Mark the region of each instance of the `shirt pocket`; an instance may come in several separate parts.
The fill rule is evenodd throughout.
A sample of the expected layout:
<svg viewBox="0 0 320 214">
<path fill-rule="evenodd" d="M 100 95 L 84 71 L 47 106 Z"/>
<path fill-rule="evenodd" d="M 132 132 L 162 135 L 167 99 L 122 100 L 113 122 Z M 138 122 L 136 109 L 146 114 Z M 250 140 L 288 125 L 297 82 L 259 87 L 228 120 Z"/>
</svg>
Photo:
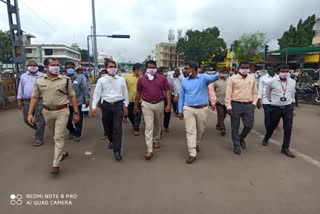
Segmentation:
<svg viewBox="0 0 320 214">
<path fill-rule="evenodd" d="M 62 83 L 64 84 L 60 84 L 55 87 L 56 94 L 60 96 L 63 95 L 67 95 L 67 92 L 66 83 Z"/>
</svg>

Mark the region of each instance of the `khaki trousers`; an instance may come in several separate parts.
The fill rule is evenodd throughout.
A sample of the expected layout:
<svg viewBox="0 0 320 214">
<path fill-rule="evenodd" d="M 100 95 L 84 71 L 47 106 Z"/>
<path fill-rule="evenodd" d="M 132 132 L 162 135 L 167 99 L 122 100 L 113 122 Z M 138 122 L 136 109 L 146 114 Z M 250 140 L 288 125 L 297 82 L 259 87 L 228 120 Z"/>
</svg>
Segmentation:
<svg viewBox="0 0 320 214">
<path fill-rule="evenodd" d="M 152 152 L 153 150 L 153 143 L 155 142 L 159 142 L 160 140 L 160 136 L 162 127 L 163 117 L 164 102 L 163 101 L 156 104 L 152 104 L 145 101 L 144 102 L 143 100 L 141 105 L 145 123 L 145 136 L 146 142 L 147 152 Z"/>
<path fill-rule="evenodd" d="M 207 113 L 208 107 L 206 107 L 199 109 L 194 108 L 186 106 L 184 106 L 183 109 L 186 133 L 187 143 L 188 148 L 189 156 L 196 157 L 197 153 L 196 151 L 196 147 L 200 142 L 205 129 L 205 126 L 207 117 Z"/>
<path fill-rule="evenodd" d="M 54 150 L 53 167 L 59 167 L 63 152 L 65 140 L 65 132 L 68 121 L 69 113 L 69 108 L 65 108 L 65 109 L 54 111 L 49 111 L 45 109 L 43 109 L 43 113 L 48 129 L 51 133 L 53 136 L 55 145 Z"/>
</svg>

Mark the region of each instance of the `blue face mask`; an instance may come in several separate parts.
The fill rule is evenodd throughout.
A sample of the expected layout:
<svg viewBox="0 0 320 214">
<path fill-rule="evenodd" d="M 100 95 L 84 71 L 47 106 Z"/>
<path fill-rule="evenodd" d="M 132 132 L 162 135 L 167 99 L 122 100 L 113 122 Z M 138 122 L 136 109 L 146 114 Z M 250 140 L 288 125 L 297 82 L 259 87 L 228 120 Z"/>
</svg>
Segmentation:
<svg viewBox="0 0 320 214">
<path fill-rule="evenodd" d="M 228 76 L 229 78 L 229 74 L 227 73 L 223 75 L 227 78 Z"/>
</svg>

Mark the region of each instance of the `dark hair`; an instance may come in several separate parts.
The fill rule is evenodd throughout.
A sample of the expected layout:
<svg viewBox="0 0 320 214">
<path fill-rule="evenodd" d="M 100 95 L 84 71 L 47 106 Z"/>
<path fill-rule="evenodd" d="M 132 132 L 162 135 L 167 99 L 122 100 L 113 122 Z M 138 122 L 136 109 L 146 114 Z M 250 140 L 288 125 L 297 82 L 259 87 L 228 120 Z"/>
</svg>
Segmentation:
<svg viewBox="0 0 320 214">
<path fill-rule="evenodd" d="M 198 68 L 198 66 L 196 62 L 192 61 L 188 61 L 183 64 L 186 65 L 190 66 L 191 69 L 197 70 Z"/>
<path fill-rule="evenodd" d="M 115 61 L 111 60 L 106 60 L 104 64 L 105 64 L 105 66 L 106 68 L 109 64 L 110 63 L 117 65 L 117 63 Z"/>
<path fill-rule="evenodd" d="M 133 71 L 134 71 L 143 67 L 144 66 L 140 63 L 135 63 L 133 66 Z"/>
<path fill-rule="evenodd" d="M 284 69 L 289 69 L 289 66 L 287 64 L 283 64 L 279 66 L 279 70 Z"/>
<path fill-rule="evenodd" d="M 69 61 L 65 63 L 65 67 L 68 65 L 70 65 L 74 67 L 75 67 L 75 63 L 74 63 L 70 61 Z"/>
<path fill-rule="evenodd" d="M 49 64 L 49 62 L 50 60 L 55 61 L 59 61 L 55 58 L 53 57 L 49 57 L 45 59 L 43 64 L 45 65 L 43 66 L 48 66 Z"/>
<path fill-rule="evenodd" d="M 162 66 L 161 65 L 158 69 L 158 73 L 162 73 L 163 71 L 168 69 L 168 67 Z"/>
<path fill-rule="evenodd" d="M 148 64 L 151 64 L 156 66 L 157 68 L 157 65 L 155 61 L 153 60 L 149 60 L 146 62 L 146 66 L 147 68 Z"/>
<path fill-rule="evenodd" d="M 247 61 L 241 61 L 239 65 L 241 68 L 241 65 L 245 64 L 249 64 L 249 65 L 251 64 Z"/>
<path fill-rule="evenodd" d="M 75 70 L 78 74 L 81 70 L 82 71 L 84 70 L 81 68 L 78 68 Z"/>
</svg>

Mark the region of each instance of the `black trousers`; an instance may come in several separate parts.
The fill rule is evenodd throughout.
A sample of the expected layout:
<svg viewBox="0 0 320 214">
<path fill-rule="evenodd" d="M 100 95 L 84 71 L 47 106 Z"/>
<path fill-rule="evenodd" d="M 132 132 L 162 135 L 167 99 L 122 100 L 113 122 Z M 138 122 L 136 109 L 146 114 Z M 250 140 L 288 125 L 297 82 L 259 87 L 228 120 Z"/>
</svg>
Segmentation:
<svg viewBox="0 0 320 214">
<path fill-rule="evenodd" d="M 141 107 L 141 103 L 140 102 L 138 108 L 139 106 L 140 112 L 138 114 L 134 114 L 134 102 L 130 102 L 128 106 L 128 117 L 132 125 L 135 130 L 139 130 L 141 121 L 141 115 L 142 111 Z"/>
<path fill-rule="evenodd" d="M 74 125 L 72 119 L 73 121 L 74 110 L 72 106 L 69 106 L 69 110 L 70 112 L 67 125 L 67 129 L 68 129 L 70 134 L 75 136 L 77 137 L 81 137 L 83 124 L 83 118 L 82 105 L 78 105 L 79 114 L 80 120 L 75 124 Z"/>
<path fill-rule="evenodd" d="M 106 130 L 109 141 L 112 142 L 113 146 L 113 151 L 115 152 L 119 152 L 121 151 L 122 139 L 122 130 L 123 110 L 123 101 L 120 101 L 113 104 L 112 104 L 105 102 L 102 103 L 102 118 L 103 122 L 105 125 Z"/>
<path fill-rule="evenodd" d="M 167 128 L 168 130 L 170 121 L 171 115 L 171 109 L 170 112 L 165 112 L 164 110 L 164 116 L 163 125 L 166 130 Z M 164 102 L 164 109 L 167 105 L 167 100 L 165 97 Z"/>
<path fill-rule="evenodd" d="M 266 135 L 265 136 L 266 139 L 270 139 L 275 129 L 277 128 L 281 118 L 283 119 L 283 123 L 284 135 L 282 148 L 284 148 L 288 149 L 290 145 L 291 135 L 292 131 L 293 117 L 293 108 L 290 104 L 289 105 L 280 107 L 276 106 L 271 106 L 270 109 L 270 127 L 267 131 Z"/>
<path fill-rule="evenodd" d="M 217 102 L 216 104 L 217 116 L 218 118 L 216 126 L 217 127 L 221 129 L 225 130 L 225 126 L 224 121 L 226 117 L 227 113 L 227 110 L 225 105 L 221 105 L 221 104 Z"/>
</svg>

